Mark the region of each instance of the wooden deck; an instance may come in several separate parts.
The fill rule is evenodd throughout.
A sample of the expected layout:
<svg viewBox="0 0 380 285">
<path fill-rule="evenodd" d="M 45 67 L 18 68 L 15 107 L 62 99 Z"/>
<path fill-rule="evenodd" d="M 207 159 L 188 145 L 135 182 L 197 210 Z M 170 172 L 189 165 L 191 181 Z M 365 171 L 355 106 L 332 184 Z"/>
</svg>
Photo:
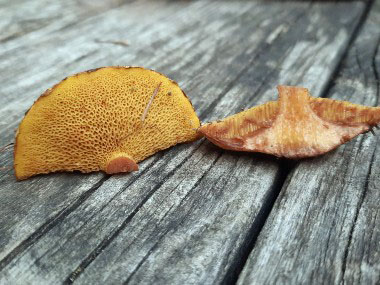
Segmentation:
<svg viewBox="0 0 380 285">
<path fill-rule="evenodd" d="M 292 161 L 259 154 L 224 151 L 203 139 L 194 143 L 175 146 L 140 163 L 140 171 L 131 174 L 109 176 L 102 173 L 58 173 L 39 176 L 17 183 L 13 171 L 13 150 L 0 152 L 0 284 L 332 284 L 380 284 L 380 138 L 369 133 L 360 136 L 332 152 L 317 158 Z M 235 1 L 91 1 L 83 0 L 49 1 L 0 0 L 0 147 L 13 142 L 15 131 L 25 112 L 44 91 L 68 75 L 100 66 L 135 65 L 155 69 L 176 80 L 189 96 L 201 120 L 205 122 L 221 118 L 277 97 L 276 84 L 305 86 L 316 96 L 345 100 L 372 106 L 380 105 L 380 1 L 307 2 Z"/>
</svg>

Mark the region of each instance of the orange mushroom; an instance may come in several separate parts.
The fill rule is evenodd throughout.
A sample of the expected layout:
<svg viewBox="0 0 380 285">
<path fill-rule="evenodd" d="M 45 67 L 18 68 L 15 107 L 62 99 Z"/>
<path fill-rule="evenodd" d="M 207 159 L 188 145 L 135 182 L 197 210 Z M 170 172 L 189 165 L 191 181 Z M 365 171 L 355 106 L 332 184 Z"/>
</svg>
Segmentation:
<svg viewBox="0 0 380 285">
<path fill-rule="evenodd" d="M 215 144 L 225 149 L 240 151 L 260 152 L 274 155 L 279 157 L 296 158 L 310 157 L 320 155 L 329 151 L 350 140 L 360 134 L 368 131 L 380 123 L 380 107 L 367 107 L 343 101 L 321 98 L 312 98 L 306 88 L 287 86 L 278 86 L 279 100 L 266 103 L 231 116 L 221 121 L 209 123 L 200 127 L 199 131 Z"/>
<path fill-rule="evenodd" d="M 138 67 L 106 67 L 84 72 L 68 77 L 44 93 L 34 104 L 24 117 L 17 131 L 14 155 L 15 174 L 17 179 L 24 179 L 37 174 L 59 171 L 75 171 L 87 172 L 103 170 L 109 174 L 139 170 L 137 163 L 160 150 L 165 149 L 178 143 L 196 140 L 199 136 L 196 129 L 200 126 L 200 122 L 188 98 L 175 82 L 156 72 Z"/>
</svg>

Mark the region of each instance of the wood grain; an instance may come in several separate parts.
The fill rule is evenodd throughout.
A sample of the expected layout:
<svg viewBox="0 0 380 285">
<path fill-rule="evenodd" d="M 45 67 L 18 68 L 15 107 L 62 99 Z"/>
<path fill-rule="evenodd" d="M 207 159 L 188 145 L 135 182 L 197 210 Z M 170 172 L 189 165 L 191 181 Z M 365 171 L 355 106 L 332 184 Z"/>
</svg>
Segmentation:
<svg viewBox="0 0 380 285">
<path fill-rule="evenodd" d="M 379 137 L 368 133 L 342 146 L 335 151 L 319 158 L 305 160 L 299 163 L 289 176 L 260 235 L 237 284 L 268 284 L 283 283 L 298 284 L 302 283 L 313 284 L 378 284 L 380 280 L 380 255 L 379 251 L 380 239 L 379 203 L 380 199 L 379 186 L 380 169 L 379 156 Z M 375 3 L 356 40 L 350 48 L 341 69 L 326 97 L 369 105 L 379 105 L 379 81 L 378 74 L 380 66 L 379 46 L 380 34 L 379 28 L 380 4 Z"/>
<path fill-rule="evenodd" d="M 2 32 L 0 36 L 1 49 L 5 50 L 14 48 L 25 45 L 26 40 L 34 38 L 38 39 L 52 32 L 56 32 L 78 23 L 88 18 L 102 13 L 119 6 L 128 1 L 124 0 L 91 1 L 85 0 L 70 0 L 62 2 L 54 2 L 45 0 L 39 1 L 27 1 L 14 0 L 10 1 L 0 1 L 0 13 L 2 16 L 0 19 L 0 29 Z"/>
<path fill-rule="evenodd" d="M 100 56 L 102 63 L 98 63 L 99 57 L 88 57 L 82 58 L 86 65 L 85 69 L 103 65 L 113 59 L 115 65 L 123 61 L 126 65 L 142 65 L 148 67 L 150 61 L 158 62 L 163 68 L 156 68 L 164 73 L 168 55 L 164 52 L 158 58 L 153 57 L 156 48 L 161 48 L 170 54 L 173 63 L 177 63 L 178 59 L 187 54 L 194 57 L 194 46 L 200 44 L 199 50 L 195 52 L 202 54 L 197 65 L 192 65 L 193 75 L 188 78 L 193 78 L 199 74 L 217 54 L 234 62 L 235 68 L 231 69 L 229 74 L 221 77 L 219 73 L 211 74 L 214 70 L 221 70 L 225 62 L 215 60 L 208 70 L 210 81 L 196 82 L 192 84 L 201 88 L 197 92 L 202 93 L 210 84 L 215 86 L 212 93 L 208 94 L 211 103 L 235 79 L 244 67 L 243 65 L 252 54 L 258 52 L 264 47 L 259 45 L 267 35 L 263 32 L 242 44 L 242 40 L 250 34 L 249 30 L 226 42 L 231 35 L 242 25 L 249 21 L 254 26 L 260 24 L 264 17 L 258 17 L 253 21 L 247 16 L 218 41 L 208 41 L 202 29 L 194 30 L 187 27 L 189 22 L 182 20 L 180 25 L 173 28 L 171 22 L 174 18 L 168 18 L 170 14 L 177 6 L 170 6 L 154 16 L 149 15 L 141 25 L 136 27 L 133 20 L 123 22 L 126 9 L 137 18 L 141 14 L 143 6 L 139 5 L 133 6 L 128 6 L 123 9 L 113 11 L 102 16 L 101 20 L 105 21 L 110 18 L 111 23 L 102 29 L 107 28 L 106 35 L 118 34 L 121 30 L 128 29 L 136 37 L 133 42 L 140 42 L 138 46 L 126 54 L 124 48 L 117 47 L 112 51 L 115 55 L 104 58 Z M 83 200 L 82 195 L 88 196 L 94 189 L 93 185 L 107 178 L 103 174 L 87 175 L 56 174 L 49 176 L 41 176 L 16 184 L 12 170 L 1 172 L 2 194 L 2 214 L 1 227 L 6 229 L 2 234 L 2 258 L 9 256 L 0 265 L 4 266 L 16 255 L 34 242 L 35 236 L 41 237 L 45 228 L 50 229 L 61 215 L 61 210 L 66 215 Z M 68 39 L 66 46 L 61 46 L 61 52 L 48 53 L 54 48 L 54 44 L 49 45 L 42 50 L 46 55 L 37 67 L 41 76 L 40 82 L 52 80 L 57 81 L 69 72 L 64 67 L 70 64 L 77 69 L 81 65 L 76 56 L 65 58 L 64 56 L 72 47 L 79 37 L 70 37 L 73 33 L 81 36 L 81 40 L 86 43 L 88 36 L 84 30 L 93 28 L 94 22 L 90 21 L 80 24 L 73 30 L 67 30 L 67 35 L 56 35 L 57 39 L 61 37 Z M 3 104 L 4 108 L 1 113 L 2 119 L 6 124 L 2 138 L 7 143 L 12 141 L 13 132 L 24 112 L 42 91 L 36 91 L 34 96 L 28 95 L 28 90 L 35 85 L 33 80 L 27 78 L 33 77 L 34 70 L 27 70 L 22 73 L 18 73 L 14 71 L 13 75 L 26 85 L 18 85 L 18 89 L 10 82 L 3 78 L 11 92 L 7 104 Z M 196 3 L 192 6 L 194 11 L 202 8 L 203 13 L 192 22 L 200 26 L 209 27 L 209 35 L 215 34 L 215 29 L 221 29 L 226 25 L 255 6 L 251 4 L 245 4 L 245 8 L 240 5 L 233 5 L 236 15 L 230 14 L 231 9 L 224 8 L 220 13 L 227 13 L 231 15 L 220 22 L 218 15 L 209 18 L 205 17 L 213 13 L 214 6 L 210 4 Z M 33 62 L 38 56 L 30 50 L 30 45 L 26 45 L 26 52 L 15 53 L 8 68 L 14 70 L 21 66 L 26 62 Z M 156 19 L 161 17 L 170 19 L 151 32 L 155 34 L 161 29 L 165 31 L 170 30 L 175 35 L 163 33 L 163 40 L 140 33 Z M 58 56 L 64 60 L 61 66 L 61 70 L 56 74 L 49 68 Z M 2 154 L 1 160 L 7 168 L 12 166 L 12 152 Z M 47 207 L 45 212 L 40 212 L 45 198 L 51 203 L 51 208 Z M 191 14 L 192 11 L 179 13 L 176 19 L 180 20 Z M 181 65 L 179 70 L 173 78 L 180 78 L 183 74 Z M 240 43 L 234 55 L 231 51 L 231 46 Z M 100 50 L 104 49 L 104 45 L 96 45 L 93 49 Z M 79 58 L 86 50 L 78 47 Z M 176 43 L 166 41 L 168 37 L 176 38 Z M 16 201 L 20 208 L 25 210 L 16 211 L 14 205 Z M 151 49 L 143 55 L 144 50 L 156 45 L 155 49 Z M 254 15 L 259 15 L 263 8 L 254 11 Z M 272 13 L 280 10 L 280 6 L 273 8 Z M 251 54 L 241 55 L 247 48 Z M 13 233 L 17 228 L 21 231 L 20 235 Z M 191 79 L 180 86 L 188 86 Z M 44 193 L 48 193 L 55 198 L 51 199 Z M 126 182 L 134 176 L 126 176 Z M 36 193 L 35 198 L 27 193 Z M 204 110 L 210 102 L 206 100 Z M 271 26 L 267 26 L 266 31 L 270 31 Z M 18 60 L 23 56 L 23 64 Z M 168 65 L 167 70 L 175 67 Z M 190 72 L 188 67 L 184 72 Z M 38 88 L 44 90 L 47 86 Z M 122 22 L 126 26 L 119 26 Z M 115 26 L 119 29 L 115 33 Z M 140 59 L 141 64 L 135 62 Z M 169 48 L 164 44 L 168 42 Z M 124 54 L 128 59 L 123 59 Z M 67 195 L 72 195 L 69 200 Z M 91 40 L 89 46 L 93 45 Z M 47 42 L 52 42 L 50 38 Z"/>
<path fill-rule="evenodd" d="M 19 183 L 15 182 L 12 171 L 1 172 L 0 179 L 2 184 L 0 206 L 0 226 L 3 230 L 0 239 L 0 281 L 46 284 L 66 282 L 91 283 L 183 283 L 208 284 L 234 281 L 253 240 L 257 236 L 287 172 L 280 168 L 288 164 L 262 155 L 225 152 L 202 140 L 193 144 L 181 145 L 160 153 L 140 164 L 140 171 L 132 174 L 108 177 L 102 174 L 57 174 L 41 176 Z M 4 125 L 2 140 L 5 144 L 12 141 L 13 133 L 24 112 L 45 89 L 69 74 L 103 65 L 141 65 L 165 73 L 179 82 L 192 100 L 199 115 L 204 121 L 224 117 L 239 110 L 276 97 L 275 84 L 299 84 L 312 89 L 314 97 L 322 95 L 335 71 L 364 10 L 365 4 L 356 2 L 338 3 L 277 3 L 237 1 L 215 5 L 214 1 L 174 2 L 156 1 L 151 5 L 138 1 L 88 19 L 73 26 L 30 41 L 13 50 L 0 53 L 0 58 L 4 64 L 1 70 L 0 118 Z M 129 47 L 96 42 L 100 34 L 108 40 L 129 40 Z M 0 160 L 8 167 L 12 164 L 11 153 L 3 153 Z"/>
</svg>

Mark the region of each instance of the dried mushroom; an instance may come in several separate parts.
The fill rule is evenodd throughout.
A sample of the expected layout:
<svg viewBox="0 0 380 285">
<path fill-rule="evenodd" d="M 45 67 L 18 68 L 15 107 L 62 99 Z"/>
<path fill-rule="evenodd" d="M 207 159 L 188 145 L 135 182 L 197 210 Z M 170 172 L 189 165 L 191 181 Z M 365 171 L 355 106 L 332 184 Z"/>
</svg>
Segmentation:
<svg viewBox="0 0 380 285">
<path fill-rule="evenodd" d="M 367 107 L 343 101 L 321 98 L 312 98 L 306 88 L 287 86 L 278 86 L 279 100 L 270 102 L 247 110 L 229 117 L 221 121 L 209 123 L 200 127 L 199 131 L 215 144 L 225 149 L 241 151 L 259 152 L 271 154 L 279 157 L 296 158 L 310 157 L 320 155 L 329 151 L 350 140 L 360 134 L 368 131 L 380 123 L 380 107 Z"/>
<path fill-rule="evenodd" d="M 130 172 L 138 169 L 138 162 L 161 150 L 165 149 L 178 143 L 196 140 L 199 136 L 196 129 L 200 126 L 200 122 L 188 98 L 175 82 L 156 72 L 138 67 L 106 67 L 84 72 L 68 77 L 44 93 L 34 104 L 24 117 L 17 131 L 14 156 L 15 160 L 14 165 L 17 179 L 25 179 L 33 175 L 58 171 L 74 171 L 89 172 L 102 170 L 108 173 Z"/>
</svg>

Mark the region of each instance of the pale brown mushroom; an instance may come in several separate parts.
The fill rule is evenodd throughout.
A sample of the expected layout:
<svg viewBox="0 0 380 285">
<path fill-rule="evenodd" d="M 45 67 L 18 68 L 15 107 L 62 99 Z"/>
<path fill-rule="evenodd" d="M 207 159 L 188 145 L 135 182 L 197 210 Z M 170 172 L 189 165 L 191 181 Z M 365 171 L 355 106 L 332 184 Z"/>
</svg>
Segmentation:
<svg viewBox="0 0 380 285">
<path fill-rule="evenodd" d="M 232 150 L 241 151 L 260 152 L 274 155 L 279 157 L 296 158 L 310 157 L 320 155 L 329 151 L 350 140 L 360 134 L 368 131 L 380 123 L 380 107 L 367 107 L 343 101 L 321 98 L 312 98 L 306 88 L 287 86 L 278 86 L 279 100 L 267 103 L 228 117 L 221 121 L 214 122 L 201 126 L 199 131 L 215 144 L 222 148 Z"/>
</svg>

